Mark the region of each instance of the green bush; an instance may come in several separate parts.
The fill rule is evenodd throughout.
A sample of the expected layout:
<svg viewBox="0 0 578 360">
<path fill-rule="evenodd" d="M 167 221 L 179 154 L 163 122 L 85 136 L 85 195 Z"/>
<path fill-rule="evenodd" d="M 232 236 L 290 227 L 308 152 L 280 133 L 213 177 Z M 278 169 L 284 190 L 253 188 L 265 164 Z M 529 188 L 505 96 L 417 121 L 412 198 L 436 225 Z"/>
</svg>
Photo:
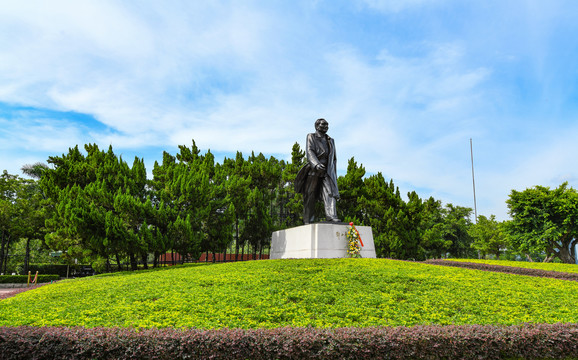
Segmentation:
<svg viewBox="0 0 578 360">
<path fill-rule="evenodd" d="M 92 267 L 96 273 L 104 273 L 106 270 L 106 259 L 100 257 L 97 259 L 92 263 Z"/>
<path fill-rule="evenodd" d="M 81 270 L 84 268 L 90 268 L 90 265 L 78 264 L 71 265 L 61 264 L 33 264 L 29 266 L 29 271 L 34 275 L 37 271 L 41 274 L 57 274 L 61 277 L 65 277 L 70 276 L 70 277 L 84 275 Z"/>
<path fill-rule="evenodd" d="M 4 284 L 9 283 L 13 283 L 24 284 L 28 282 L 28 275 L 0 275 L 0 283 Z M 38 275 L 37 283 L 43 283 L 58 280 L 60 279 L 60 275 L 52 274 L 50 275 Z M 30 280 L 34 279 L 33 275 Z"/>
<path fill-rule="evenodd" d="M 29 271 L 34 275 L 37 271 L 41 274 L 57 274 L 61 277 L 66 277 L 67 275 L 68 265 L 62 264 L 31 264 L 29 267 Z M 72 271 L 74 267 L 70 266 L 70 271 Z M 28 274 L 23 274 L 26 275 Z"/>
</svg>

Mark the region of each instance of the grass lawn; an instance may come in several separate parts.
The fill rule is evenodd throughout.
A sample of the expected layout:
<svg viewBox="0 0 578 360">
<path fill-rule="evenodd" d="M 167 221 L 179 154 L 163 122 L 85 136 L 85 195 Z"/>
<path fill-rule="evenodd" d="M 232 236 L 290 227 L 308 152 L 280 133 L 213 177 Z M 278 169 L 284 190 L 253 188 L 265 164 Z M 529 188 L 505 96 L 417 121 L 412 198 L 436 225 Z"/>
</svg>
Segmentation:
<svg viewBox="0 0 578 360">
<path fill-rule="evenodd" d="M 132 327 L 138 328 L 165 327 L 212 329 L 217 328 L 270 328 L 290 326 L 347 327 L 442 324 L 502 324 L 578 322 L 578 282 L 524 276 L 382 259 L 304 259 L 300 260 L 269 260 L 177 267 L 131 273 L 124 273 L 63 281 L 26 292 L 0 302 L 0 326 L 30 325 L 35 326 Z"/>
</svg>

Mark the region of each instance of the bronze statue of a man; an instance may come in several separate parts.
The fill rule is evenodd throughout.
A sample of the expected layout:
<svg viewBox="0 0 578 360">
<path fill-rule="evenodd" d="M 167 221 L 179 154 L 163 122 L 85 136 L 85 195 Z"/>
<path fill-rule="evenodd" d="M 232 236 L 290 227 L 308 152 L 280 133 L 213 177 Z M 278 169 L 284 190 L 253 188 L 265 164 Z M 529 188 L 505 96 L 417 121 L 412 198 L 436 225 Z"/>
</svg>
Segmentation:
<svg viewBox="0 0 578 360">
<path fill-rule="evenodd" d="M 300 169 L 295 181 L 295 190 L 303 194 L 304 202 L 304 223 L 308 224 L 315 221 L 315 206 L 317 199 L 323 200 L 325 209 L 326 221 L 335 222 L 341 222 L 337 217 L 336 206 L 336 202 L 339 197 L 339 193 L 337 184 L 336 165 L 336 156 L 334 140 L 326 134 L 329 127 L 327 120 L 320 118 L 315 123 L 316 132 L 308 134 L 306 140 L 306 150 L 307 164 Z"/>
</svg>

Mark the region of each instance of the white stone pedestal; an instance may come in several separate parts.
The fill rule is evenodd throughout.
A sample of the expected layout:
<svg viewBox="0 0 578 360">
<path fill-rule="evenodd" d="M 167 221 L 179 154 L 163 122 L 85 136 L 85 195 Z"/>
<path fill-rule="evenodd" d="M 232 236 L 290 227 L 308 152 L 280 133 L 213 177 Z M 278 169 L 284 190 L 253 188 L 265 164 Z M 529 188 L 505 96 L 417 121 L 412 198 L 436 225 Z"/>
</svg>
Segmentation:
<svg viewBox="0 0 578 360">
<path fill-rule="evenodd" d="M 270 259 L 305 258 L 343 258 L 348 257 L 347 252 L 348 243 L 346 235 L 349 225 L 344 224 L 316 223 L 283 230 L 277 231 L 272 234 L 272 239 L 270 255 Z M 367 226 L 356 226 L 364 245 L 361 250 L 360 254 L 362 258 L 376 258 L 373 236 L 371 227 Z"/>
</svg>

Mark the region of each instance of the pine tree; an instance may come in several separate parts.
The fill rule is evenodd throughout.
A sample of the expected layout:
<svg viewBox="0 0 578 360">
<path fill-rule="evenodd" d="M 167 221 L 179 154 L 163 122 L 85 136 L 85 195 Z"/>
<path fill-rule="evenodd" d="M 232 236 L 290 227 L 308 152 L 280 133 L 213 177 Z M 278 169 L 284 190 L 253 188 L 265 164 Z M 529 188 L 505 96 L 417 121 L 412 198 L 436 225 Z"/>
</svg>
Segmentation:
<svg viewBox="0 0 578 360">
<path fill-rule="evenodd" d="M 298 172 L 305 164 L 305 153 L 301 149 L 297 142 L 292 146 L 291 162 L 286 164 L 282 174 L 281 189 L 279 192 L 280 201 L 282 209 L 280 217 L 280 221 L 283 227 L 293 227 L 303 224 L 303 211 L 302 194 L 295 192 L 294 186 L 294 182 Z"/>
<path fill-rule="evenodd" d="M 362 164 L 358 166 L 353 157 L 348 161 L 347 173 L 343 176 L 338 177 L 338 186 L 340 194 L 340 200 L 338 204 L 338 210 L 339 218 L 347 222 L 352 221 L 359 224 L 363 217 L 358 200 L 365 195 L 365 186 L 363 178 L 364 178 L 366 171 Z"/>
<path fill-rule="evenodd" d="M 69 153 L 60 157 L 50 157 L 48 161 L 54 168 L 44 170 L 40 184 L 45 193 L 51 200 L 55 210 L 52 216 L 46 223 L 49 233 L 45 239 L 52 249 L 64 251 L 68 259 L 79 258 L 88 258 L 93 260 L 99 257 L 106 259 L 112 256 L 116 258 L 118 268 L 121 269 L 121 258 L 128 257 L 132 270 L 136 269 L 138 256 L 145 260 L 150 246 L 145 242 L 152 239 L 140 233 L 144 223 L 153 216 L 154 209 L 148 195 L 145 166 L 142 159 L 135 158 L 132 168 L 120 157 L 115 154 L 111 146 L 105 151 L 101 151 L 96 144 L 85 144 L 86 156 L 77 147 L 69 149 Z"/>
</svg>

